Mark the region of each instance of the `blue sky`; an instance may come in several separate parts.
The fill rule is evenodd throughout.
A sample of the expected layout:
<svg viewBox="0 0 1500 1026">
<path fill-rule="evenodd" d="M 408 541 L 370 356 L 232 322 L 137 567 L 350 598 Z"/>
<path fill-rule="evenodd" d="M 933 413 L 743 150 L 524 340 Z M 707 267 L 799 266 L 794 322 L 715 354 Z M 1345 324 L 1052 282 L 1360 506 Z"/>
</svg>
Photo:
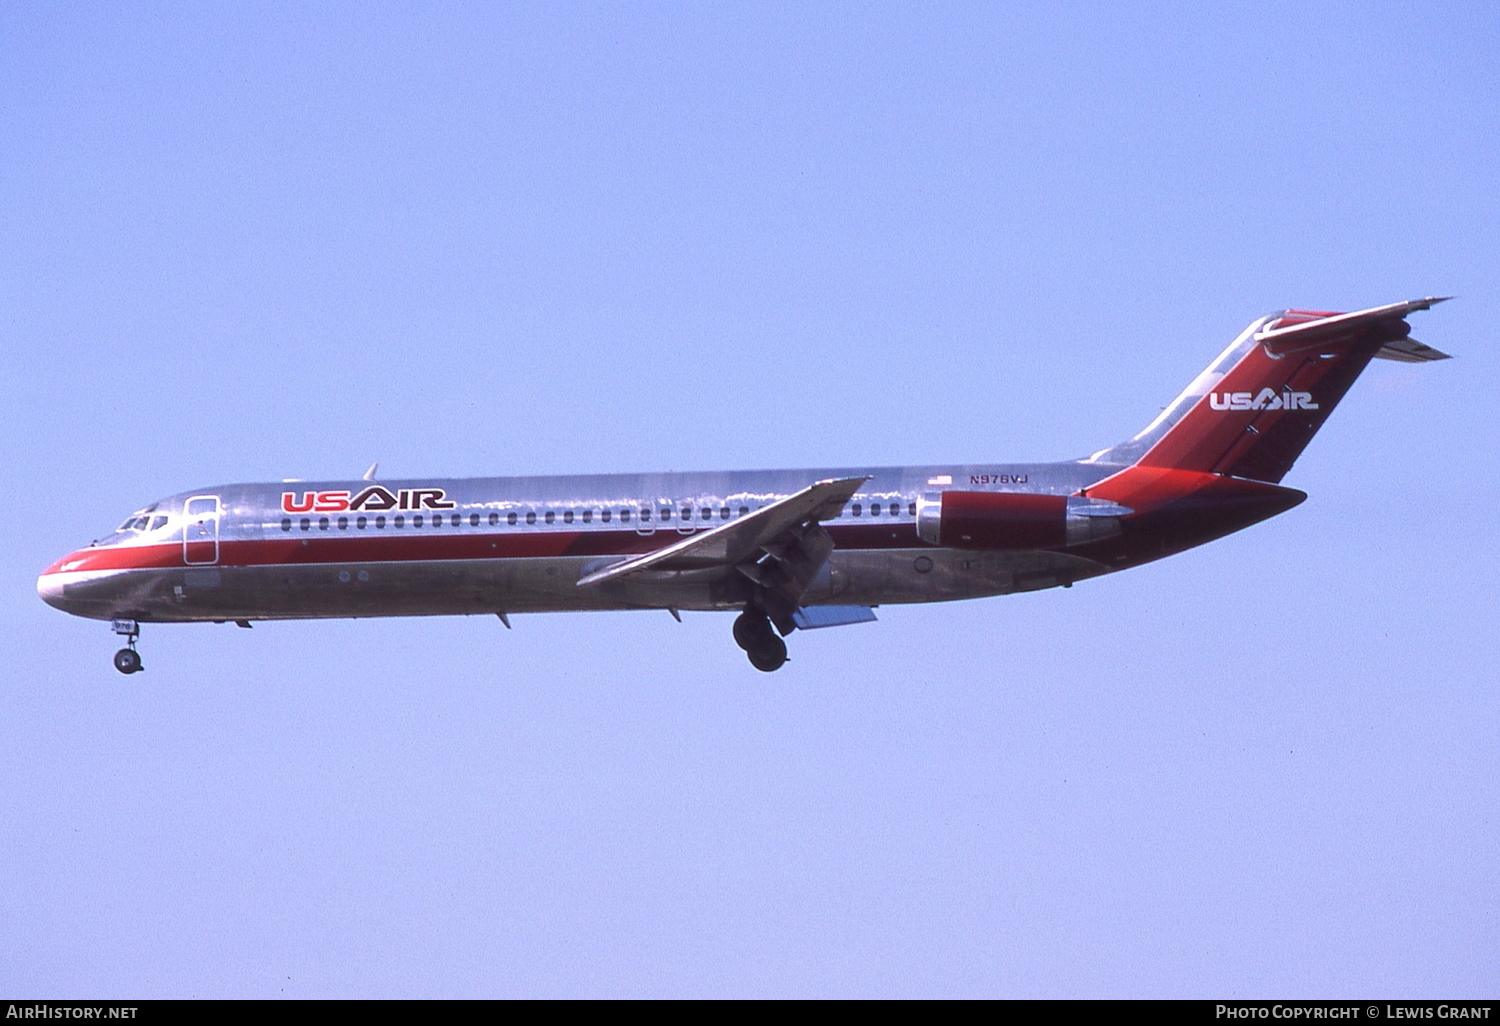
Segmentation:
<svg viewBox="0 0 1500 1026">
<path fill-rule="evenodd" d="M 0 10 L 0 435 L 15 501 L 0 630 L 13 663 L 0 722 L 0 991 L 38 996 L 933 995 L 1055 996 L 1486 995 L 1500 987 L 1500 702 L 1496 686 L 1496 473 L 1497 15 L 1491 5 L 1193 5 L 804 5 L 11 5 Z M 1413 319 L 1415 336 L 1459 357 L 1440 366 L 1373 366 L 1285 481 L 1312 499 L 1281 518 L 1172 560 L 1063 591 L 881 613 L 880 623 L 793 636 L 792 663 L 770 678 L 749 668 L 718 615 L 628 614 L 410 620 L 145 628 L 146 674 L 118 677 L 107 627 L 50 610 L 33 592 L 38 570 L 160 495 L 223 482 L 356 476 L 374 459 L 393 477 L 1062 459 L 1087 454 L 1137 431 L 1253 317 L 1287 306 L 1350 309 L 1431 293 L 1461 298 Z"/>
</svg>

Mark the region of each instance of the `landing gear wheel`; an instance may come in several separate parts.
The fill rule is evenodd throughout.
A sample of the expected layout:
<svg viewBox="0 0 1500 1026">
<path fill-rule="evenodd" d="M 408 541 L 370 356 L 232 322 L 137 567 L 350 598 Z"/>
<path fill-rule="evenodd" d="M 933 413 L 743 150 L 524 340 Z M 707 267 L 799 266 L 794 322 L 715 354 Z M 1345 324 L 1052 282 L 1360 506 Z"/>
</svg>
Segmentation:
<svg viewBox="0 0 1500 1026">
<path fill-rule="evenodd" d="M 130 675 L 143 669 L 141 658 L 135 650 L 130 648 L 124 648 L 116 652 L 113 658 L 114 666 L 120 673 Z"/>
<path fill-rule="evenodd" d="M 787 660 L 787 651 L 785 643 L 780 637 L 771 634 L 747 650 L 748 659 L 755 668 L 763 672 L 772 672 L 780 668 Z"/>
<path fill-rule="evenodd" d="M 766 643 L 768 639 L 776 637 L 767 617 L 757 612 L 747 611 L 740 614 L 734 622 L 732 630 L 734 639 L 737 645 L 748 652 Z"/>
</svg>

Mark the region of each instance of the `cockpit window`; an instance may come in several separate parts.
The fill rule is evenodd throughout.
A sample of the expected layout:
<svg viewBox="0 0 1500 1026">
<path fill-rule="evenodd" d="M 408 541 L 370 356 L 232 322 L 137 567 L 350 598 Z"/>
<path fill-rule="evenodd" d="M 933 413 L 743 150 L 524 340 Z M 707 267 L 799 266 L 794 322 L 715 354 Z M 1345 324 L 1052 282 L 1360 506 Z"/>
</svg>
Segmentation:
<svg viewBox="0 0 1500 1026">
<path fill-rule="evenodd" d="M 153 517 L 150 525 L 149 530 L 154 531 L 158 530 L 167 525 L 168 517 L 161 515 Z"/>
<path fill-rule="evenodd" d="M 157 509 L 159 504 L 154 504 L 132 514 L 116 529 L 116 533 L 135 532 L 141 532 L 158 529 L 167 522 L 168 516 L 156 516 L 154 524 L 152 515 Z"/>
</svg>

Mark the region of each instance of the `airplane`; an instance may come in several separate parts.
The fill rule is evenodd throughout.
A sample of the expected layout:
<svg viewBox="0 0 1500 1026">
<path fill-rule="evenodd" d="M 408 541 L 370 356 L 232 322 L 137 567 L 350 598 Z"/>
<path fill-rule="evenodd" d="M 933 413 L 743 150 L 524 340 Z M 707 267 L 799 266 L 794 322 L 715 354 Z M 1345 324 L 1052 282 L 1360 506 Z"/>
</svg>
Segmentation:
<svg viewBox="0 0 1500 1026">
<path fill-rule="evenodd" d="M 1300 504 L 1307 494 L 1279 483 L 1371 358 L 1428 363 L 1448 356 L 1411 338 L 1405 317 L 1450 297 L 1431 297 L 1348 313 L 1289 309 L 1255 320 L 1139 434 L 1082 459 L 1054 463 L 382 481 L 373 467 L 359 480 L 238 484 L 181 492 L 134 512 L 114 533 L 55 561 L 37 579 L 41 599 L 71 614 L 107 621 L 126 641 L 113 663 L 125 675 L 144 668 L 136 646 L 141 623 L 219 622 L 314 618 L 478 614 L 508 617 L 527 612 L 652 609 L 735 612 L 732 636 L 757 670 L 772 672 L 788 661 L 784 638 L 796 631 L 871 621 L 880 605 L 968 599 L 1057 587 L 1151 562 L 1235 532 Z"/>
</svg>

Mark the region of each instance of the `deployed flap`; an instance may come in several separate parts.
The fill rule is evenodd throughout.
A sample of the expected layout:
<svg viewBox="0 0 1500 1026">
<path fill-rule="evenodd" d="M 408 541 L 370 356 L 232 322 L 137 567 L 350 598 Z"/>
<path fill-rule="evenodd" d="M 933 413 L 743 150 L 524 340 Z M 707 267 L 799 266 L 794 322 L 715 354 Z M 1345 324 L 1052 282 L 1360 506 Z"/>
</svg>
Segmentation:
<svg viewBox="0 0 1500 1026">
<path fill-rule="evenodd" d="M 1258 332 L 1254 337 L 1274 356 L 1318 346 L 1338 344 L 1353 339 L 1386 322 L 1392 322 L 1392 329 L 1400 332 L 1393 339 L 1404 338 L 1408 327 L 1400 319 L 1413 311 L 1425 310 L 1451 297 L 1428 297 L 1423 299 L 1391 304 L 1366 310 L 1319 317 L 1283 326 L 1291 317 L 1283 317 L 1271 323 L 1276 326 Z"/>
<path fill-rule="evenodd" d="M 690 536 L 661 550 L 625 560 L 583 577 L 577 583 L 581 586 L 594 585 L 649 569 L 674 570 L 736 565 L 759 556 L 766 545 L 772 545 L 777 537 L 798 526 L 834 518 L 868 477 L 822 480 L 797 493 L 714 529 Z"/>
<path fill-rule="evenodd" d="M 819 605 L 807 607 L 798 607 L 791 616 L 798 629 L 806 630 L 873 621 L 877 619 L 873 609 L 867 606 L 851 605 Z"/>
</svg>

